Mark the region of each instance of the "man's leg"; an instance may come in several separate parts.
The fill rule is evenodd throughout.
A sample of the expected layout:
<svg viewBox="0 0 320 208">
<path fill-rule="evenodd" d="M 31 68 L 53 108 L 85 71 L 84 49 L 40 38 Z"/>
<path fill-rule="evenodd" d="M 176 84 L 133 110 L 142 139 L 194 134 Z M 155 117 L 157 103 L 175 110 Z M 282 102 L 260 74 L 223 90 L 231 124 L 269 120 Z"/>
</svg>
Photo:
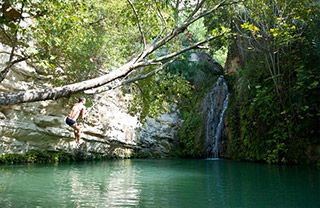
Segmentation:
<svg viewBox="0 0 320 208">
<path fill-rule="evenodd" d="M 81 130 L 79 126 L 76 124 L 75 123 L 72 127 L 74 128 L 75 138 L 77 143 L 79 143 L 80 138 L 81 134 Z"/>
</svg>

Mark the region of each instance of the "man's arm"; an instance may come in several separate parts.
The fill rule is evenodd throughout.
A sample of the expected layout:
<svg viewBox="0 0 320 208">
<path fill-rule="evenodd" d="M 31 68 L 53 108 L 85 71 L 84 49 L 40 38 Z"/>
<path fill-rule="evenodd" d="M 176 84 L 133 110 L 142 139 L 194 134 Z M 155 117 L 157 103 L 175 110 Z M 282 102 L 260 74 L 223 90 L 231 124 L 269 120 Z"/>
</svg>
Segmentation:
<svg viewBox="0 0 320 208">
<path fill-rule="evenodd" d="M 85 115 L 85 107 L 84 105 L 80 112 L 80 116 L 82 120 L 84 119 Z"/>
</svg>

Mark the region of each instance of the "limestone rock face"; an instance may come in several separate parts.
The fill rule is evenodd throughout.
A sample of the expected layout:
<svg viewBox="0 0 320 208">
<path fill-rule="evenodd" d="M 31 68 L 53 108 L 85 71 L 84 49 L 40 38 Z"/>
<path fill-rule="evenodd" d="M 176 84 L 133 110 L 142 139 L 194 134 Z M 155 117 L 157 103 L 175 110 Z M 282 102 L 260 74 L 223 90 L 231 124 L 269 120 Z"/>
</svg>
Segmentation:
<svg viewBox="0 0 320 208">
<path fill-rule="evenodd" d="M 221 65 L 208 54 L 204 52 L 192 52 L 188 60 L 190 62 L 205 63 L 208 65 L 208 69 L 211 70 L 211 74 L 217 74 L 222 73 L 223 69 Z M 207 73 L 210 74 L 210 72 Z"/>
<path fill-rule="evenodd" d="M 62 151 L 73 153 L 80 150 L 87 155 L 100 153 L 102 156 L 117 157 L 129 157 L 134 151 L 141 152 L 148 152 L 148 156 L 153 157 L 164 157 L 169 153 L 175 139 L 175 133 L 179 120 L 176 108 L 169 114 L 165 114 L 153 119 L 149 118 L 146 123 L 142 125 L 136 116 L 133 116 L 128 113 L 126 102 L 130 102 L 131 96 L 122 94 L 121 90 L 112 90 L 92 96 L 90 100 L 92 104 L 87 109 L 87 115 L 85 121 L 77 120 L 82 129 L 82 136 L 79 146 L 73 140 L 74 136 L 73 129 L 65 123 L 65 118 L 68 114 L 73 104 L 77 102 L 76 98 L 64 98 L 53 101 L 44 101 L 14 105 L 0 107 L 0 156 L 4 154 L 11 153 L 22 154 L 30 150 L 51 151 L 57 152 Z M 0 93 L 30 89 L 35 88 L 44 88 L 51 87 L 48 83 L 49 77 L 39 76 L 34 69 L 25 63 L 22 63 L 12 68 L 4 81 L 0 85 Z M 2 67 L 7 59 L 6 55 L 0 57 Z M 0 50 L 6 50 L 6 47 L 0 45 Z"/>
<path fill-rule="evenodd" d="M 168 155 L 173 147 L 175 135 L 180 122 L 177 112 L 173 110 L 174 113 L 168 114 L 164 114 L 156 118 L 148 118 L 146 122 L 145 126 L 143 126 L 139 132 L 138 139 L 139 137 L 138 144 L 136 150 L 138 153 L 140 155 L 148 157 L 148 156 L 155 157 L 164 157 Z"/>
<path fill-rule="evenodd" d="M 235 42 L 234 42 L 229 46 L 228 51 L 228 53 L 226 62 L 224 67 L 226 75 L 227 74 L 237 74 L 244 66 L 244 61 L 246 54 L 246 53 L 242 51 L 242 54 L 240 51 Z M 244 44 L 243 48 L 247 48 L 249 46 L 245 45 L 247 44 L 244 40 L 243 44 Z"/>
</svg>

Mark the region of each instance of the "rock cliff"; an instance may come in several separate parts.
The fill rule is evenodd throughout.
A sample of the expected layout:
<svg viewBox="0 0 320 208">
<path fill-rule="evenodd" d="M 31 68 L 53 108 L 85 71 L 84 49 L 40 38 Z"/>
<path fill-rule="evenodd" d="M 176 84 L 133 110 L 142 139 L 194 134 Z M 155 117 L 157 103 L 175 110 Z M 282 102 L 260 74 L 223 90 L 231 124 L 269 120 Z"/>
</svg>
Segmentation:
<svg viewBox="0 0 320 208">
<path fill-rule="evenodd" d="M 145 124 L 141 124 L 136 116 L 133 116 L 128 113 L 126 102 L 130 102 L 130 95 L 125 95 L 119 90 L 113 90 L 92 96 L 90 100 L 91 105 L 87 108 L 87 119 L 83 122 L 79 122 L 83 130 L 82 138 L 79 146 L 71 139 L 74 138 L 73 129 L 64 123 L 65 116 L 69 113 L 73 103 L 77 101 L 75 97 L 49 101 L 45 101 L 0 107 L 0 156 L 4 154 L 23 154 L 29 150 L 33 150 L 74 153 L 80 151 L 87 155 L 96 154 L 109 157 L 130 157 L 134 152 L 139 155 L 151 157 L 164 157 L 168 155 L 173 145 L 175 138 L 175 134 L 179 121 L 177 110 L 173 109 L 171 113 L 162 115 L 157 118 L 148 118 Z M 7 92 L 16 91 L 34 88 L 41 88 L 50 87 L 49 81 L 50 77 L 38 75 L 35 70 L 24 62 L 21 62 L 11 69 L 5 80 L 0 85 L 0 92 Z M 0 57 L 2 69 L 8 57 L 5 54 Z M 5 46 L 1 46 L 1 51 L 6 50 Z"/>
</svg>

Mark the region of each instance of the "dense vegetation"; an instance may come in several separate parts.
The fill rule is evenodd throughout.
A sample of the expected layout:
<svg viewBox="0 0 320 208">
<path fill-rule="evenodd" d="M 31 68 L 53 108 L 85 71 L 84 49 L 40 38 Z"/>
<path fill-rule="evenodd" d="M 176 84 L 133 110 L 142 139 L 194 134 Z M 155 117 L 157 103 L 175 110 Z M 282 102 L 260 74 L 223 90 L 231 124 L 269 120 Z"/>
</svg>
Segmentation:
<svg viewBox="0 0 320 208">
<path fill-rule="evenodd" d="M 36 163 L 57 163 L 66 162 L 87 161 L 109 159 L 110 159 L 110 157 L 102 156 L 102 155 L 98 153 L 94 153 L 90 155 L 86 154 L 80 150 L 78 150 L 72 153 L 64 152 L 65 151 L 57 152 L 44 151 L 36 150 L 29 150 L 29 151 L 23 154 L 5 154 L 0 157 L 0 164 L 15 164 Z"/>
<path fill-rule="evenodd" d="M 192 87 L 190 89 L 189 93 L 184 96 L 179 100 L 178 104 L 181 116 L 184 121 L 181 127 L 177 132 L 178 142 L 178 146 L 176 150 L 176 154 L 180 157 L 203 157 L 204 153 L 205 145 L 205 128 L 206 124 L 205 114 L 204 116 L 200 109 L 202 103 L 205 96 L 210 90 L 213 84 L 216 80 L 219 75 L 222 71 L 218 72 L 214 72 L 210 63 L 206 62 L 192 63 L 188 63 L 188 60 L 184 59 L 179 61 L 171 66 L 170 70 L 176 73 L 181 73 L 184 79 L 186 79 Z"/>
<path fill-rule="evenodd" d="M 33 1 L 15 0 L 13 1 L 4 1 L 1 5 L 3 13 L 0 18 L 1 25 L 1 29 L 0 33 L 1 41 L 12 48 L 13 55 L 12 59 L 22 57 L 26 58 L 29 64 L 32 64 L 36 68 L 38 73 L 53 76 L 53 81 L 58 87 L 66 84 L 84 80 L 103 74 L 124 63 L 141 48 L 141 36 L 138 29 L 136 21 L 136 17 L 127 1 L 81 0 L 70 1 L 66 0 L 58 1 Z M 172 20 L 166 17 L 172 13 L 171 9 L 163 3 L 156 3 L 152 4 L 147 2 L 141 1 L 134 4 L 139 13 L 139 17 L 148 33 L 145 33 L 146 38 L 150 39 L 158 33 L 162 25 L 157 23 L 158 19 L 156 9 L 152 10 L 151 7 L 157 8 L 161 10 L 166 7 L 165 11 L 168 15 L 163 14 L 164 18 L 168 25 L 172 25 Z"/>
<path fill-rule="evenodd" d="M 232 90 L 232 101 L 228 111 L 228 122 L 232 136 L 228 142 L 231 157 L 240 159 L 256 161 L 265 161 L 269 163 L 310 163 L 319 162 L 319 154 L 316 150 L 316 145 L 320 145 L 319 128 L 319 113 L 318 109 L 320 105 L 319 87 L 320 73 L 319 66 L 320 62 L 319 25 L 319 9 L 310 1 L 291 1 L 291 4 L 285 4 L 281 2 L 271 1 L 267 3 L 260 1 L 250 1 L 240 15 L 233 28 L 237 34 L 234 43 L 229 47 L 236 53 L 242 53 L 243 67 L 237 75 L 229 76 L 229 84 Z M 265 12 L 261 13 L 256 8 L 264 8 Z M 241 22 L 244 18 L 247 22 Z"/>
<path fill-rule="evenodd" d="M 319 153 L 316 147 L 320 145 L 319 119 L 320 115 L 318 109 L 320 105 L 319 87 L 320 74 L 319 67 L 320 61 L 319 22 L 319 6 L 313 1 L 285 1 L 281 2 L 275 1 L 246 1 L 241 7 L 237 6 L 232 10 L 223 10 L 205 19 L 205 24 L 209 31 L 216 32 L 218 24 L 223 29 L 230 28 L 230 37 L 211 42 L 211 54 L 217 56 L 217 51 L 224 46 L 229 45 L 229 63 L 235 57 L 240 59 L 240 68 L 228 68 L 233 71 L 225 75 L 228 81 L 231 92 L 231 100 L 227 114 L 227 154 L 230 158 L 254 161 L 264 161 L 270 163 L 319 163 Z M 196 139 L 201 131 L 201 124 L 197 105 L 193 104 L 195 109 L 188 111 L 189 115 L 179 133 L 180 143 L 183 148 L 179 152 L 181 156 L 201 157 L 201 152 L 196 147 Z M 201 98 L 193 97 L 200 102 Z"/>
</svg>

